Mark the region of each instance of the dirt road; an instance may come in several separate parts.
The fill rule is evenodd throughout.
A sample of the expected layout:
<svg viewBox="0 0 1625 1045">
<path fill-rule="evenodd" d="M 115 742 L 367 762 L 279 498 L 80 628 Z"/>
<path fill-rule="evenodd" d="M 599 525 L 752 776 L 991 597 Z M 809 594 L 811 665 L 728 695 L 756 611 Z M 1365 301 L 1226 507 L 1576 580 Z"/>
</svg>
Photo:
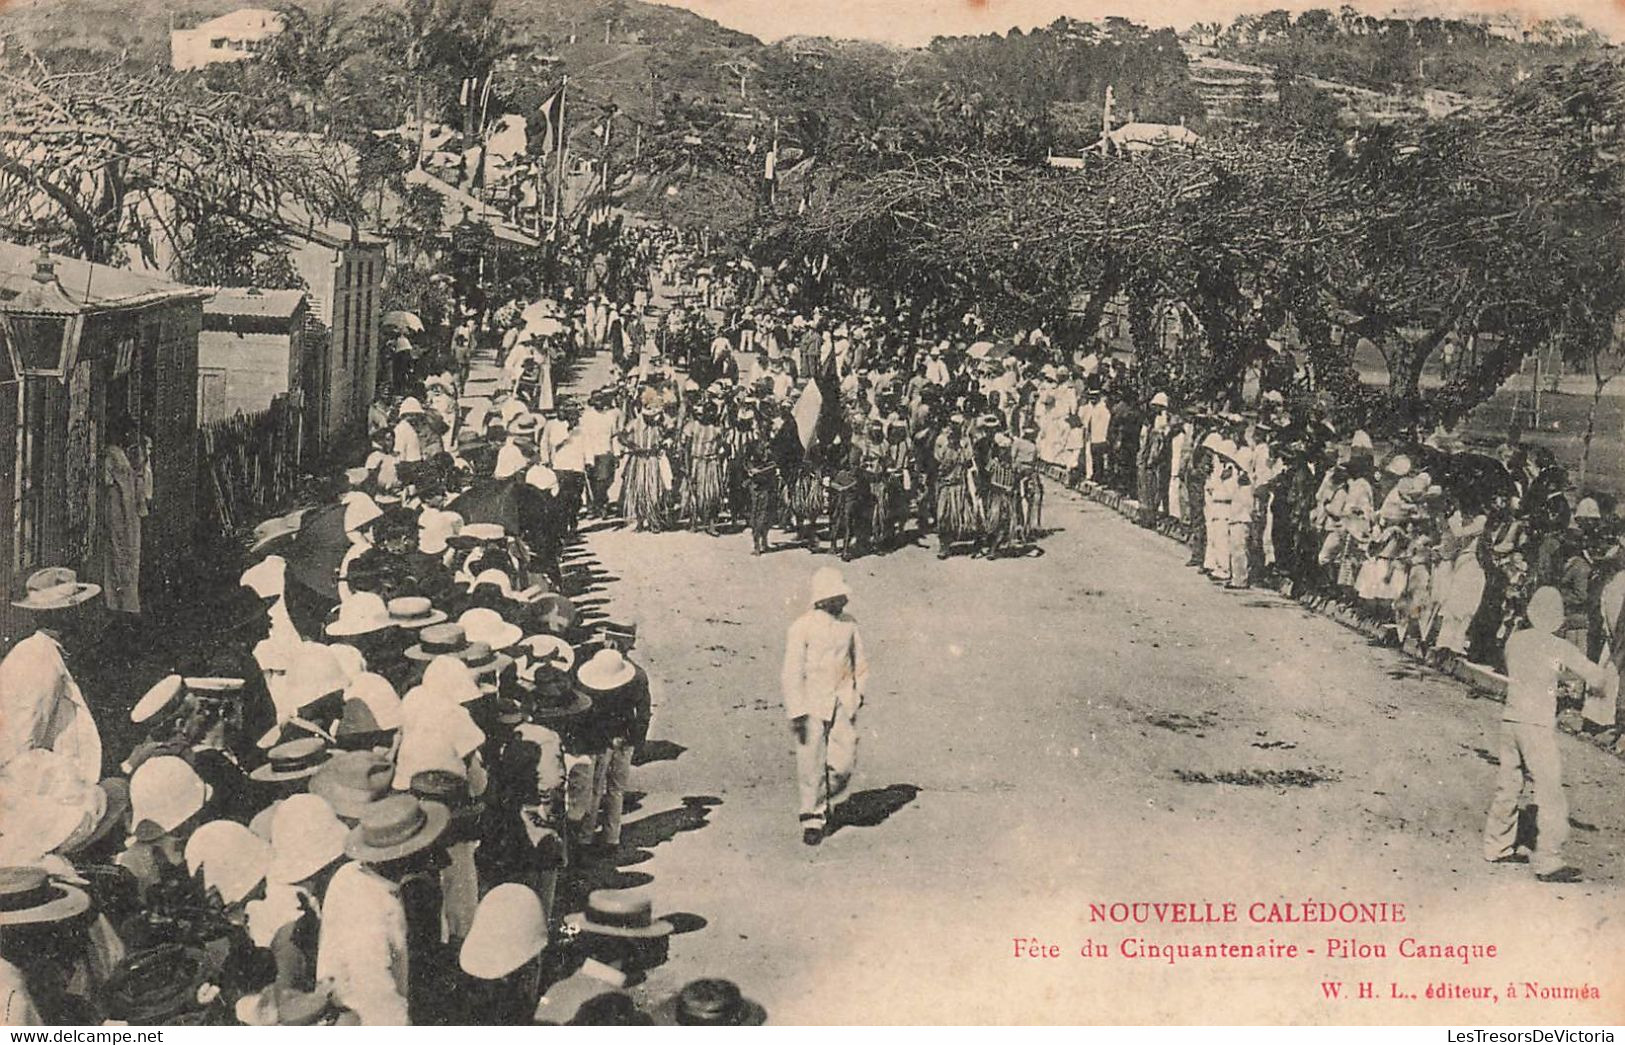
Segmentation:
<svg viewBox="0 0 1625 1045">
<path fill-rule="evenodd" d="M 1572 858 L 1587 874 L 1582 885 L 1540 885 L 1525 867 L 1487 865 L 1480 856 L 1481 821 L 1492 787 L 1500 709 L 1274 594 L 1220 591 L 1183 564 L 1183 549 L 1067 492 L 1051 490 L 1045 523 L 1056 528 L 1039 559 L 938 561 L 924 546 L 846 566 L 873 667 L 863 714 L 854 819 L 815 850 L 800 844 L 790 739 L 777 691 L 784 628 L 804 609 L 809 574 L 832 559 L 789 547 L 753 560 L 748 537 L 600 530 L 587 538 L 618 615 L 641 621 L 638 651 L 657 683 L 655 727 L 631 786 L 646 795 L 629 819 L 619 884 L 650 884 L 660 909 L 693 916 L 644 989 L 655 996 L 699 975 L 731 976 L 767 1007 L 774 1023 L 1133 1022 L 1616 1022 L 1625 1017 L 1625 932 L 1620 871 L 1625 825 L 1620 762 L 1566 737 L 1561 742 L 1572 807 Z M 1235 922 L 1215 924 L 1115 924 L 1091 919 L 1091 905 L 1142 901 L 1234 902 Z M 1338 926 L 1253 922 L 1251 905 L 1321 903 L 1403 904 L 1403 922 Z M 1128 941 L 1298 946 L 1297 957 L 1152 959 Z M 1400 957 L 1403 940 L 1496 947 L 1495 958 L 1437 959 Z M 1525 998 L 1525 983 L 1599 989 L 1600 1000 Z M 1428 986 L 1489 988 L 1499 1000 L 1429 1000 Z M 1059 947 L 1059 957 L 1016 957 L 1016 937 Z M 1386 958 L 1337 957 L 1329 939 L 1356 940 L 1343 949 Z M 1110 957 L 1079 956 L 1091 939 Z"/>
</svg>

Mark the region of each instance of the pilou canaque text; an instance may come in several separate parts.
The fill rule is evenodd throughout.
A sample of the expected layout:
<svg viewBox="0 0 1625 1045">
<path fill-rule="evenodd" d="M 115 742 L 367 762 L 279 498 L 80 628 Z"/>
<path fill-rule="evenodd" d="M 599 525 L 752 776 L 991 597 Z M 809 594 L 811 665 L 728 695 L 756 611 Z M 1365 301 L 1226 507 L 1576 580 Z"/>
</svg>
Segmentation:
<svg viewBox="0 0 1625 1045">
<path fill-rule="evenodd" d="M 1466 966 L 1476 959 L 1492 959 L 1498 956 L 1497 946 L 1493 944 L 1457 942 L 1442 943 L 1422 941 L 1407 936 L 1399 942 L 1397 952 L 1399 957 L 1410 959 L 1426 959 L 1459 961 Z M 1327 938 L 1325 948 L 1326 957 L 1348 959 L 1383 959 L 1389 957 L 1390 951 L 1388 944 L 1363 941 L 1356 938 Z"/>
</svg>

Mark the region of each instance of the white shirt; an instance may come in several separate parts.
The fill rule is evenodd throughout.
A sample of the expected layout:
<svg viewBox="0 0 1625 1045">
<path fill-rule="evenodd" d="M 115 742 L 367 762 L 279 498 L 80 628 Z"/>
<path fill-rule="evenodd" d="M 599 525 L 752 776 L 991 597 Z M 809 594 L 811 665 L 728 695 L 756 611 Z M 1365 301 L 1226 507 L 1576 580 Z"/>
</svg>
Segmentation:
<svg viewBox="0 0 1625 1045">
<path fill-rule="evenodd" d="M 80 689 L 67 668 L 59 643 L 49 634 L 38 631 L 17 642 L 0 663 L 0 769 L 27 750 L 49 749 L 69 759 L 83 781 L 92 782 L 101 779 L 102 746 L 97 726 Z"/>
<path fill-rule="evenodd" d="M 613 437 L 616 424 L 615 414 L 611 411 L 598 409 L 591 409 L 584 412 L 579 423 L 577 438 L 581 445 L 583 455 L 590 458 L 613 453 Z"/>
<path fill-rule="evenodd" d="M 856 715 L 868 674 L 867 660 L 855 620 L 845 613 L 836 618 L 820 609 L 813 609 L 799 617 L 788 629 L 781 681 L 783 699 L 788 717 L 792 720 L 807 714 L 821 721 L 832 721 L 838 708 L 849 715 Z"/>
<path fill-rule="evenodd" d="M 394 428 L 394 446 L 395 456 L 401 461 L 412 462 L 422 460 L 421 444 L 414 426 L 403 417 Z"/>
<path fill-rule="evenodd" d="M 363 1026 L 407 1026 L 408 957 L 405 912 L 397 885 L 358 863 L 350 862 L 338 868 L 324 897 L 316 972 L 317 979 L 333 979 L 335 998 L 357 1014 Z"/>
</svg>

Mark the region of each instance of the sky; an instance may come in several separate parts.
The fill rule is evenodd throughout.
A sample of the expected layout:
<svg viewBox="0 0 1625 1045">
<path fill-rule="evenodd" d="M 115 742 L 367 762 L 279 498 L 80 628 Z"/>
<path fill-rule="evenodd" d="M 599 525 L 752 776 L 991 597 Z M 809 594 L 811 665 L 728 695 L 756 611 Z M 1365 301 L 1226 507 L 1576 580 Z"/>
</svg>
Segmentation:
<svg viewBox="0 0 1625 1045">
<path fill-rule="evenodd" d="M 1342 0 L 1322 0 L 1318 3 L 1295 0 L 1067 0 L 654 0 L 687 9 L 769 42 L 797 34 L 873 40 L 909 46 L 921 45 L 938 35 L 974 35 L 1049 24 L 1063 15 L 1092 20 L 1114 13 L 1144 24 L 1184 27 L 1199 21 L 1230 22 L 1237 14 L 1283 8 L 1299 11 L 1317 6 L 1335 11 Z M 1514 12 L 1532 21 L 1574 14 L 1617 41 L 1625 41 L 1625 0 L 1412 0 L 1400 9 L 1406 15 L 1425 13 Z M 1396 10 L 1392 0 L 1383 4 L 1354 4 L 1361 10 L 1380 15 Z"/>
</svg>

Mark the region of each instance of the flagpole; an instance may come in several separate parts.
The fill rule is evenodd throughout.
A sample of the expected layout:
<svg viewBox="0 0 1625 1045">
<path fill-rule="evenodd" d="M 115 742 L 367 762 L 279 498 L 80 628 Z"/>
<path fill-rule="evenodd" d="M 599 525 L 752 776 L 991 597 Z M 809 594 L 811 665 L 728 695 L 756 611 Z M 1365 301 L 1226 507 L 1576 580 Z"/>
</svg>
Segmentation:
<svg viewBox="0 0 1625 1045">
<path fill-rule="evenodd" d="M 611 138 L 614 112 L 613 108 L 606 116 L 603 144 L 601 194 L 608 196 L 610 188 L 610 158 Z"/>
<path fill-rule="evenodd" d="M 558 156 L 553 219 L 555 235 L 560 235 L 558 226 L 561 218 L 565 175 L 565 152 L 567 139 L 565 117 L 566 94 L 569 78 L 565 76 L 561 84 L 559 96 L 559 118 L 557 151 Z"/>
<path fill-rule="evenodd" d="M 773 136 L 769 154 L 769 162 L 772 168 L 771 174 L 768 178 L 768 201 L 771 208 L 776 202 L 777 158 L 777 150 L 779 134 L 779 118 L 775 115 L 773 127 Z"/>
</svg>

